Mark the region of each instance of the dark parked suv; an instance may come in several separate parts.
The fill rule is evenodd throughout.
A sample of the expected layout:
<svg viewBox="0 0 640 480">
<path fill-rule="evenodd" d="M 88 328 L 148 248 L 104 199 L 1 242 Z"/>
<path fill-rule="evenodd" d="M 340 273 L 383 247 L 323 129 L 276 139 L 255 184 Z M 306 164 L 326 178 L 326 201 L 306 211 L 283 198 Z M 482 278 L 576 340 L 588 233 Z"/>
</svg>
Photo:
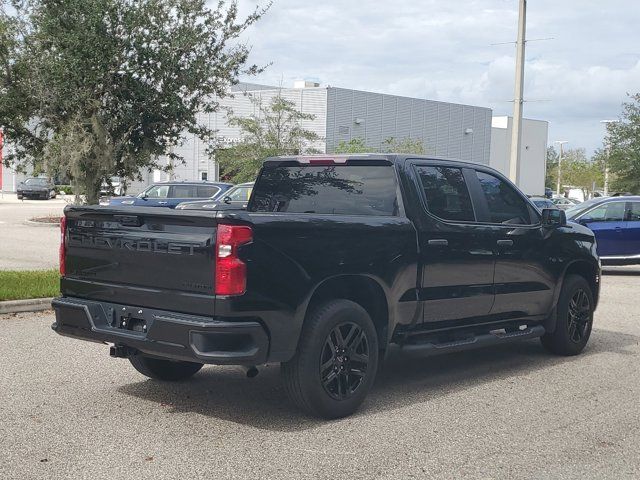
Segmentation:
<svg viewBox="0 0 640 480">
<path fill-rule="evenodd" d="M 556 209 L 537 210 L 528 198 L 498 172 L 482 165 L 410 155 L 323 156 L 268 158 L 260 172 L 246 210 L 180 210 L 137 207 L 67 206 L 62 224 L 61 267 L 61 297 L 52 302 L 57 316 L 52 328 L 62 335 L 111 344 L 111 356 L 127 358 L 140 373 L 158 380 L 182 380 L 194 375 L 205 364 L 245 365 L 252 376 L 260 364 L 280 363 L 286 388 L 294 404 L 313 415 L 332 418 L 350 415 L 363 401 L 390 344 L 417 355 L 430 355 L 537 338 L 547 350 L 560 355 L 577 355 L 587 344 L 599 295 L 600 267 L 592 231 L 578 224 L 567 224 L 564 212 Z"/>
</svg>

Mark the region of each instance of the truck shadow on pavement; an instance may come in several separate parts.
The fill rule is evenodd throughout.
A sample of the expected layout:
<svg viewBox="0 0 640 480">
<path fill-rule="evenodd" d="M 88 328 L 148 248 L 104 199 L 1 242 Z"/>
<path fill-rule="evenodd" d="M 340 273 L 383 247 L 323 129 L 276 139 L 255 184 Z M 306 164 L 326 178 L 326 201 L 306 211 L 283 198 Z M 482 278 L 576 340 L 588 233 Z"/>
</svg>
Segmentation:
<svg viewBox="0 0 640 480">
<path fill-rule="evenodd" d="M 566 363 L 579 362 L 586 357 L 603 353 L 615 353 L 634 356 L 638 353 L 627 350 L 628 346 L 639 345 L 637 336 L 595 328 L 590 343 L 582 355 L 574 357 L 557 357 L 547 353 L 537 341 L 533 341 L 504 345 L 497 347 L 431 357 L 416 358 L 392 347 L 372 390 L 359 411 L 349 421 L 357 421 L 359 417 L 425 402 L 487 383 L 512 378 L 515 383 L 523 375 Z M 248 380 L 241 368 L 208 366 L 190 380 L 178 383 L 169 383 L 147 380 L 119 387 L 118 391 L 122 394 L 157 403 L 171 413 L 190 412 L 271 431 L 298 431 L 326 425 L 326 421 L 310 418 L 297 411 L 287 398 L 279 374 L 279 366 L 271 365 L 260 369 L 260 375 Z"/>
</svg>

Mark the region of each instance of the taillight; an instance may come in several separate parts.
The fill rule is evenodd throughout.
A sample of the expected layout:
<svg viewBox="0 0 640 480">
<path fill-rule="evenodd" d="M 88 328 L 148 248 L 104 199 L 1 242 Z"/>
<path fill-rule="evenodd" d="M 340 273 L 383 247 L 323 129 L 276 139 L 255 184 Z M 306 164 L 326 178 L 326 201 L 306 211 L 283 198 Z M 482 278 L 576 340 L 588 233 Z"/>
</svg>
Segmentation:
<svg viewBox="0 0 640 480">
<path fill-rule="evenodd" d="M 253 237 L 253 233 L 251 228 L 247 226 L 231 225 L 222 224 L 217 226 L 216 249 L 215 280 L 215 291 L 216 295 L 242 295 L 246 289 L 246 265 L 238 256 L 238 251 L 239 247 L 252 241 Z"/>
<path fill-rule="evenodd" d="M 60 235 L 59 258 L 59 269 L 61 277 L 66 275 L 66 264 L 65 266 L 66 258 L 66 243 L 65 239 L 66 223 L 66 216 L 62 216 L 60 222 Z"/>
</svg>

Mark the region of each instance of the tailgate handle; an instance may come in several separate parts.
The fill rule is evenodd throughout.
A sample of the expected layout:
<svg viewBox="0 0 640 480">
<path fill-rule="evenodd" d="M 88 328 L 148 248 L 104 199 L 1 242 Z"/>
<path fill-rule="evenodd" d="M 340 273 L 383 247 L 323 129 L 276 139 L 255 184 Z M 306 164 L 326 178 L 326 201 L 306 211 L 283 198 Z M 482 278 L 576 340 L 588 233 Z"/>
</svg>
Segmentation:
<svg viewBox="0 0 640 480">
<path fill-rule="evenodd" d="M 114 219 L 118 221 L 120 223 L 125 226 L 141 226 L 142 224 L 140 217 L 132 215 L 114 215 Z"/>
<path fill-rule="evenodd" d="M 498 246 L 502 246 L 505 247 L 509 246 L 513 246 L 513 240 L 498 240 L 497 243 Z"/>
</svg>

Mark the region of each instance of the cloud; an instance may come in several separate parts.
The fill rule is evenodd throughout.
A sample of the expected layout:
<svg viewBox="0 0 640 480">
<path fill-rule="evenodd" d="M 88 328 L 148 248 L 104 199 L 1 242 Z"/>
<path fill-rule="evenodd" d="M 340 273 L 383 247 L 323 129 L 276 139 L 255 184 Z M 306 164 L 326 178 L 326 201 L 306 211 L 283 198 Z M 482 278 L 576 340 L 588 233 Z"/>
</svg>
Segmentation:
<svg viewBox="0 0 640 480">
<path fill-rule="evenodd" d="M 276 0 L 268 14 L 246 33 L 244 39 L 253 46 L 251 60 L 259 64 L 273 64 L 255 82 L 290 85 L 297 79 L 314 79 L 329 85 L 491 107 L 498 116 L 512 111 L 515 45 L 491 45 L 514 40 L 516 36 L 517 0 L 473 0 L 456 2 L 401 0 L 328 0 L 316 3 L 287 0 Z M 528 39 L 555 37 L 551 40 L 527 43 L 526 95 L 531 101 L 525 105 L 525 116 L 550 121 L 550 140 L 562 137 L 576 147 L 597 148 L 601 143 L 604 130 L 599 120 L 618 116 L 627 92 L 640 91 L 640 32 L 640 10 L 625 0 L 610 0 L 606 3 L 594 0 L 573 1 L 537 0 L 528 2 Z M 247 13 L 255 6 L 255 2 L 240 0 L 241 11 Z"/>
</svg>

